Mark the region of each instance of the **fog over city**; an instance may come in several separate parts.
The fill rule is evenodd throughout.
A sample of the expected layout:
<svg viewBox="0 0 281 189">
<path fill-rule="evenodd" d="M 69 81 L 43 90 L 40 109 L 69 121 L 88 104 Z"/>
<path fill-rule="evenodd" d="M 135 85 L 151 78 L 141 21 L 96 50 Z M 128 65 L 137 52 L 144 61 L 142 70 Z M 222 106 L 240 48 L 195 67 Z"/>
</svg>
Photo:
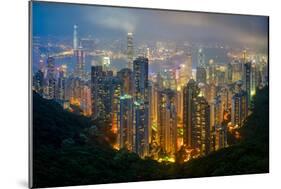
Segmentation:
<svg viewBox="0 0 281 189">
<path fill-rule="evenodd" d="M 46 6 L 39 6 L 33 11 L 34 19 L 33 36 L 72 36 L 72 25 L 79 22 L 79 31 L 82 36 L 90 35 L 95 37 L 114 38 L 119 38 L 128 32 L 133 32 L 136 37 L 135 39 L 139 41 L 146 40 L 168 40 L 181 41 L 185 40 L 195 42 L 207 43 L 212 42 L 221 42 L 244 46 L 254 47 L 262 50 L 267 51 L 268 37 L 268 21 L 267 17 L 255 16 L 224 14 L 214 14 L 195 12 L 158 10 L 148 9 L 132 9 L 115 7 L 93 6 L 77 6 L 70 4 L 50 4 Z"/>
</svg>

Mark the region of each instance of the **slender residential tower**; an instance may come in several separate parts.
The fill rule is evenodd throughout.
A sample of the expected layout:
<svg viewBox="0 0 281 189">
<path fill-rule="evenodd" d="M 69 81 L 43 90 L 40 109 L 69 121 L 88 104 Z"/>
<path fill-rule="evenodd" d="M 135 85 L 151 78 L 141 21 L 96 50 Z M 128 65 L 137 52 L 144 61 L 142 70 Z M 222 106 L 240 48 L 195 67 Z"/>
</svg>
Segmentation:
<svg viewBox="0 0 281 189">
<path fill-rule="evenodd" d="M 148 110 L 149 106 L 148 97 L 148 59 L 143 57 L 139 57 L 133 62 L 133 66 L 134 94 L 134 101 L 135 123 L 135 147 L 134 151 L 141 157 L 144 157 L 148 155 L 149 149 L 149 143 L 148 116 Z"/>
</svg>

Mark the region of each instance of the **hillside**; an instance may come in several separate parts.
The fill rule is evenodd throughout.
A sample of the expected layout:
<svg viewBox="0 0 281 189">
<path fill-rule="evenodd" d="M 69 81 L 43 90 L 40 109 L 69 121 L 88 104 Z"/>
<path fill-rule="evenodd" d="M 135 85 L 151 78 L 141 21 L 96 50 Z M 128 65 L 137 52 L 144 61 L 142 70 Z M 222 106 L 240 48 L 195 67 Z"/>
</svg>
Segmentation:
<svg viewBox="0 0 281 189">
<path fill-rule="evenodd" d="M 43 99 L 34 92 L 33 96 L 34 150 L 34 165 L 33 169 L 34 173 L 34 187 L 44 187 L 91 184 L 117 182 L 122 182 L 165 179 L 229 175 L 236 174 L 265 173 L 269 171 L 269 134 L 268 123 L 269 112 L 268 87 L 258 92 L 255 99 L 253 113 L 249 117 L 244 127 L 239 130 L 242 136 L 240 140 L 230 147 L 220 150 L 202 158 L 193 160 L 183 164 L 171 163 L 162 163 L 149 159 L 142 160 L 136 154 L 127 152 L 126 150 L 116 151 L 110 147 L 111 136 L 109 131 L 104 124 L 98 121 L 94 122 L 87 118 L 65 111 L 55 102 Z"/>
</svg>

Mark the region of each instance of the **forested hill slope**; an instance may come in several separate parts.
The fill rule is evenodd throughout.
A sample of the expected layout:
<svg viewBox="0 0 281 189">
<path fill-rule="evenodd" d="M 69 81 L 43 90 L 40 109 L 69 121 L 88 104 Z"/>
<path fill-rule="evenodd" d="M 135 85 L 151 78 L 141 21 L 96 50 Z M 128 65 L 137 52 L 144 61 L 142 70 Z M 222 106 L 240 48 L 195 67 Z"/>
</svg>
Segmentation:
<svg viewBox="0 0 281 189">
<path fill-rule="evenodd" d="M 98 121 L 94 122 L 88 118 L 71 113 L 62 109 L 60 105 L 53 101 L 44 99 L 34 92 L 33 97 L 33 157 L 34 161 L 33 172 L 34 177 L 33 187 L 47 187 L 119 182 L 183 178 L 210 176 L 217 176 L 237 174 L 260 173 L 264 173 L 269 171 L 269 110 L 268 87 L 258 91 L 255 99 L 253 113 L 249 117 L 244 127 L 239 130 L 242 139 L 232 146 L 213 153 L 205 157 L 193 160 L 182 164 L 172 163 L 162 163 L 149 159 L 142 160 L 135 153 L 130 153 L 125 150 L 116 151 L 110 147 L 110 133 L 104 124 Z"/>
</svg>

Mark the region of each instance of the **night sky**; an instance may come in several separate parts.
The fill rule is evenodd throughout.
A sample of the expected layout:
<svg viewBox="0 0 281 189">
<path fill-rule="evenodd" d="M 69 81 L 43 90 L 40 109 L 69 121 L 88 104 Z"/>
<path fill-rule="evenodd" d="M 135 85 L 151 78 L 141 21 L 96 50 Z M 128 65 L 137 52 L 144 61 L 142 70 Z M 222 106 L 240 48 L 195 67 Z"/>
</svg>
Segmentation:
<svg viewBox="0 0 281 189">
<path fill-rule="evenodd" d="M 87 35 L 91 35 L 95 37 L 112 38 L 120 38 L 127 34 L 127 32 L 134 32 L 134 35 L 140 40 L 166 40 L 203 42 L 221 42 L 232 43 L 237 45 L 254 47 L 256 48 L 267 49 L 268 43 L 268 17 L 260 16 L 233 15 L 225 14 L 213 14 L 193 12 L 182 12 L 144 9 L 122 8 L 98 6 L 80 5 L 40 2 L 33 2 L 33 36 L 59 36 L 71 37 L 73 33 L 73 24 L 79 24 L 79 36 Z"/>
</svg>

